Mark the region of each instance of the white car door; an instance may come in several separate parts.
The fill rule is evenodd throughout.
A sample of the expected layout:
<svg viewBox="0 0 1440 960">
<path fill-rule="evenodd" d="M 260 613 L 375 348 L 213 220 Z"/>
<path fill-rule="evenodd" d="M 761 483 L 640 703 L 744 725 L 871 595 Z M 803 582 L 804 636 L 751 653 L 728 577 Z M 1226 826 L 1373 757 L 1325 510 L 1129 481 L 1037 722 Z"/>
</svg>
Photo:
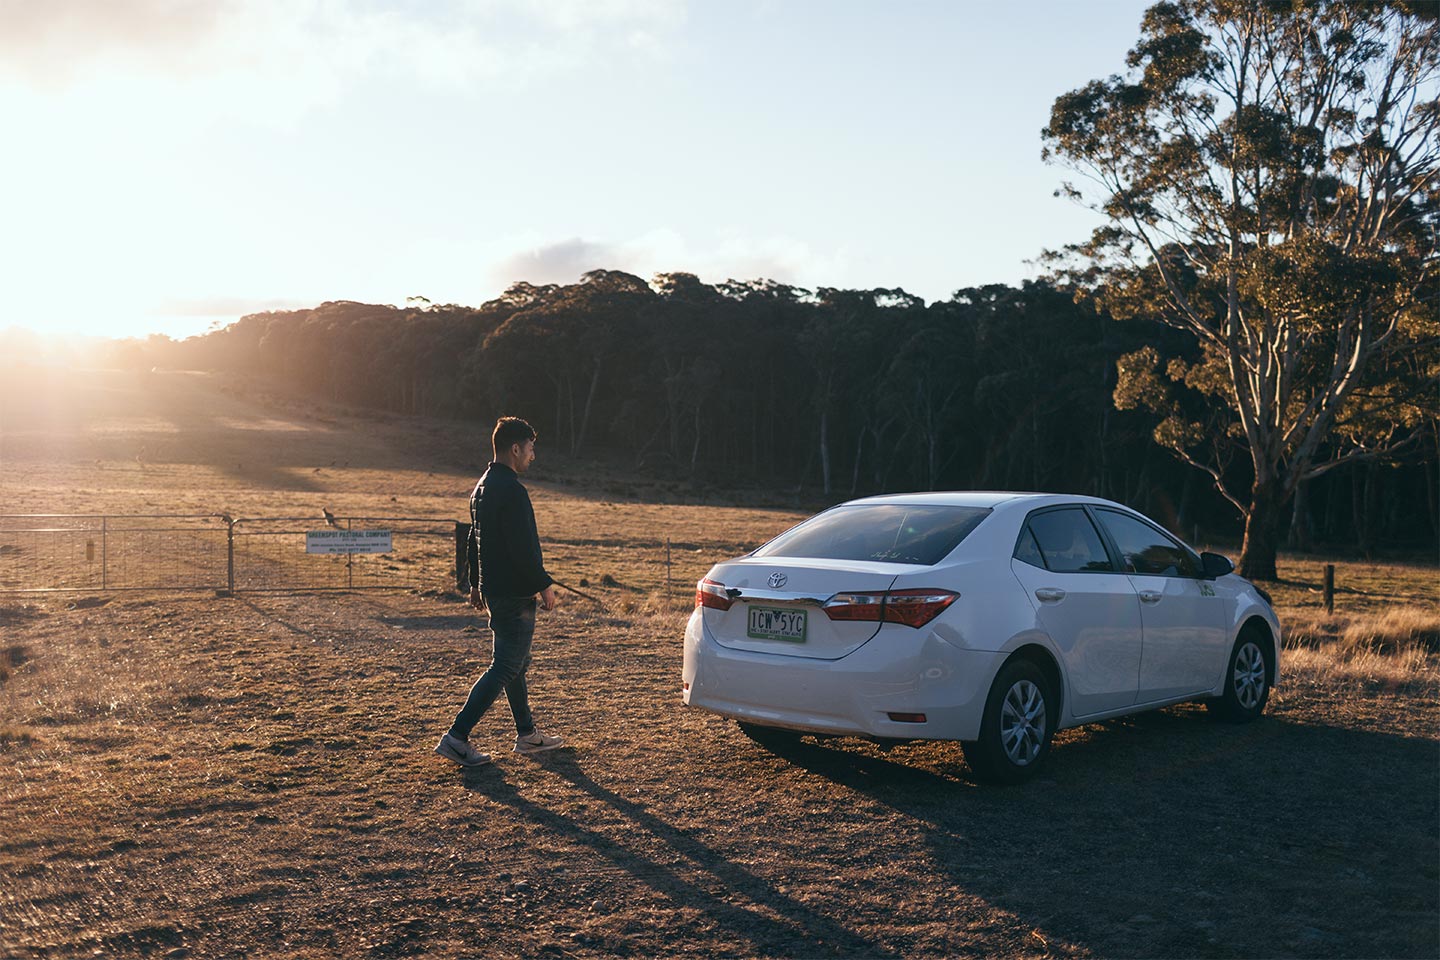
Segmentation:
<svg viewBox="0 0 1440 960">
<path fill-rule="evenodd" d="M 1143 631 L 1143 652 L 1137 703 L 1144 703 L 1212 691 L 1224 671 L 1229 653 L 1225 603 L 1210 581 L 1201 580 L 1199 559 L 1170 536 L 1135 516 L 1100 507 L 1095 512 L 1122 557 L 1128 575 L 1139 597 Z"/>
<path fill-rule="evenodd" d="M 1058 648 L 1069 683 L 1069 702 L 1073 716 L 1082 717 L 1129 706 L 1136 702 L 1142 651 L 1142 626 L 1138 599 L 1127 575 L 1116 570 L 1092 521 L 1079 506 L 1040 510 L 1029 517 L 1016 549 L 1012 567 L 1035 608 L 1038 623 Z"/>
</svg>

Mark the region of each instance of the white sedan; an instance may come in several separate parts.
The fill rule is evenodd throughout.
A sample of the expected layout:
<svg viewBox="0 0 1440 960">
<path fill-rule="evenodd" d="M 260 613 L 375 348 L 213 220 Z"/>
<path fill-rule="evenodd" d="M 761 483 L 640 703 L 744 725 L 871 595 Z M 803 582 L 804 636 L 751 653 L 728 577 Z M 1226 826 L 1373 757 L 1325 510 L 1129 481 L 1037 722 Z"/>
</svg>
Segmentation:
<svg viewBox="0 0 1440 960">
<path fill-rule="evenodd" d="M 1203 700 L 1227 720 L 1244 721 L 1259 717 L 1279 676 L 1280 624 L 1266 594 L 1236 574 L 1226 557 L 1195 552 L 1136 511 L 1099 498 L 1041 494 L 954 492 L 872 497 L 839 505 L 802 522 L 746 556 L 715 565 L 700 583 L 685 636 L 682 683 L 684 703 L 733 717 L 761 742 L 799 734 L 859 736 L 883 740 L 937 739 L 961 741 L 968 763 L 983 779 L 1023 780 L 1044 760 L 1055 730 L 1186 701 Z"/>
</svg>

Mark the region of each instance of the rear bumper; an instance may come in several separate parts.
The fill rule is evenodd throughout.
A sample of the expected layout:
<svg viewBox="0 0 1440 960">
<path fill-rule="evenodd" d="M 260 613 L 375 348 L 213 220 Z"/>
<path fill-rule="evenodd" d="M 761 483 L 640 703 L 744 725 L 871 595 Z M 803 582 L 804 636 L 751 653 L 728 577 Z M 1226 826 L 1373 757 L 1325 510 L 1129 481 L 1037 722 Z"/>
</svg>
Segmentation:
<svg viewBox="0 0 1440 960">
<path fill-rule="evenodd" d="M 748 722 L 809 732 L 904 739 L 974 740 L 978 737 L 986 696 L 1004 655 L 993 652 L 962 650 L 926 631 L 887 623 L 871 641 L 836 661 L 734 650 L 719 645 L 704 627 L 701 616 L 692 615 L 684 636 L 684 703 Z M 924 723 L 896 722 L 887 716 L 891 713 L 925 713 Z"/>
</svg>

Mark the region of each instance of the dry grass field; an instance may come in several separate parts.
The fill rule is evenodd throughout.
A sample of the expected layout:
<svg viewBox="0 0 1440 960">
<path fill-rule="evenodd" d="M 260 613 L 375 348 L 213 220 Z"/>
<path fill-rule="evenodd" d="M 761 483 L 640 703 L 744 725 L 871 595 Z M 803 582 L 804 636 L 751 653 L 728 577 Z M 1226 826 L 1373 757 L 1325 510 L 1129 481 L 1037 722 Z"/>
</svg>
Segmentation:
<svg viewBox="0 0 1440 960">
<path fill-rule="evenodd" d="M 1194 705 L 1062 732 L 1044 778 L 1016 789 L 976 785 L 956 744 L 804 740 L 782 757 L 755 745 L 724 719 L 680 706 L 680 637 L 693 581 L 714 561 L 744 550 L 795 521 L 796 511 L 663 502 L 681 491 L 626 486 L 547 459 L 543 436 L 531 487 L 552 572 L 604 600 L 603 608 L 574 596 L 540 623 L 530 687 L 541 726 L 568 736 L 568 748 L 537 758 L 512 757 L 503 703 L 475 731 L 499 752 L 495 766 L 464 773 L 429 752 L 489 656 L 483 622 L 451 592 L 444 544 L 420 552 L 413 590 L 214 595 L 214 591 L 0 595 L 0 957 L 672 956 L 883 957 L 1440 957 L 1440 585 L 1434 565 L 1338 560 L 1336 615 L 1319 606 L 1320 559 L 1285 558 L 1275 596 L 1292 635 L 1284 679 L 1262 721 L 1239 727 L 1213 723 Z M 360 417 L 197 374 L 21 371 L 0 376 L 0 513 L 230 513 L 236 516 L 463 516 L 464 498 L 487 452 L 476 428 Z M 667 604 L 663 543 L 670 539 L 674 588 Z"/>
</svg>

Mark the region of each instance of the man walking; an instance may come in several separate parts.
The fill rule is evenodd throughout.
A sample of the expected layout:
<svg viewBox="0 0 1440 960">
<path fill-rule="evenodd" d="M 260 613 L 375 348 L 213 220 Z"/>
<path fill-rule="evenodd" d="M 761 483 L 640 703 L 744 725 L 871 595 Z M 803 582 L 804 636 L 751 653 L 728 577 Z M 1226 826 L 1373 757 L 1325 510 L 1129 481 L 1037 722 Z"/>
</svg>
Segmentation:
<svg viewBox="0 0 1440 960">
<path fill-rule="evenodd" d="M 474 685 L 453 724 L 434 749 L 438 755 L 468 767 L 490 763 L 490 756 L 475 749 L 469 742 L 469 733 L 503 690 L 507 697 L 517 731 L 514 752 L 532 753 L 553 749 L 562 743 L 562 737 L 543 735 L 535 726 L 529 707 L 526 681 L 537 609 L 553 610 L 557 603 L 553 581 L 544 569 L 534 512 L 525 488 L 518 479 L 535 459 L 535 430 L 524 420 L 505 416 L 497 421 L 492 437 L 494 458 L 476 485 L 470 501 L 472 529 L 469 543 L 471 604 L 479 610 L 488 607 L 494 654 L 492 663 Z"/>
</svg>

